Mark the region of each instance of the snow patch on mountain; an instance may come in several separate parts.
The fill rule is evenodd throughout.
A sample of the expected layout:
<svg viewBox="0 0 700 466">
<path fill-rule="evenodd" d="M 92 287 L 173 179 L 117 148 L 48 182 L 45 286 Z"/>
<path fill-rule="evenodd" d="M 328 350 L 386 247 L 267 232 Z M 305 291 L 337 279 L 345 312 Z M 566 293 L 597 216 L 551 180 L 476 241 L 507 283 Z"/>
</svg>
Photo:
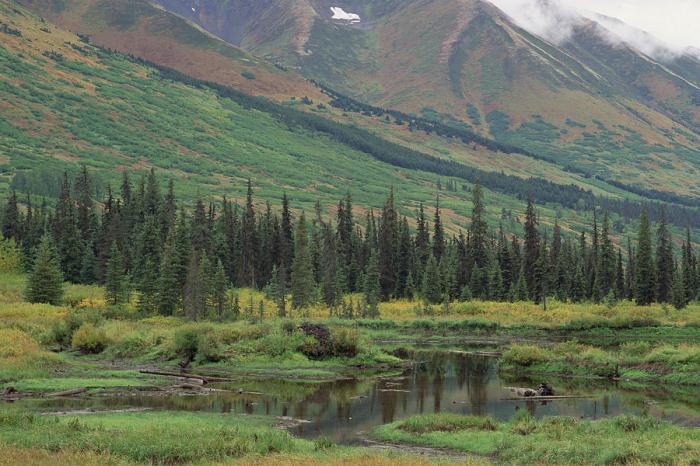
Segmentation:
<svg viewBox="0 0 700 466">
<path fill-rule="evenodd" d="M 337 20 L 347 21 L 353 23 L 358 23 L 362 20 L 359 15 L 354 13 L 350 13 L 346 12 L 343 8 L 339 7 L 330 7 L 330 9 L 333 14 L 332 19 Z"/>
</svg>

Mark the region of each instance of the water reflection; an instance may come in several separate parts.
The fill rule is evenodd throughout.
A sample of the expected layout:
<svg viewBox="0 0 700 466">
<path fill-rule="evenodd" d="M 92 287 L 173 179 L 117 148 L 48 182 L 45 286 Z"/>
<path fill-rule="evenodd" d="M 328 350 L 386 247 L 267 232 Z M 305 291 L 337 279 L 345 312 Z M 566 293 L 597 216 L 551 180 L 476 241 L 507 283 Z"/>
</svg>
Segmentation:
<svg viewBox="0 0 700 466">
<path fill-rule="evenodd" d="M 298 436 L 312 438 L 324 435 L 337 442 L 350 443 L 357 441 L 359 432 L 367 431 L 377 425 L 415 414 L 431 412 L 452 412 L 466 414 L 489 415 L 502 420 L 510 419 L 517 410 L 525 409 L 534 416 L 555 415 L 596 418 L 626 413 L 637 414 L 651 410 L 653 414 L 665 416 L 664 412 L 654 413 L 648 400 L 663 393 L 629 394 L 611 382 L 565 379 L 552 381 L 561 394 L 588 394 L 594 397 L 551 401 L 509 400 L 513 395 L 504 387 L 509 385 L 536 386 L 541 380 L 503 380 L 497 373 L 494 358 L 438 351 L 420 351 L 412 356 L 418 363 L 402 372 L 378 377 L 314 383 L 290 380 L 256 380 L 216 386 L 230 391 L 207 396 L 134 396 L 69 399 L 25 400 L 18 403 L 44 411 L 73 409 L 91 407 L 95 409 L 116 409 L 128 407 L 146 407 L 158 409 L 204 411 L 237 414 L 256 414 L 291 417 L 306 421 L 291 430 Z M 696 398 L 693 407 L 696 412 L 700 407 Z"/>
</svg>

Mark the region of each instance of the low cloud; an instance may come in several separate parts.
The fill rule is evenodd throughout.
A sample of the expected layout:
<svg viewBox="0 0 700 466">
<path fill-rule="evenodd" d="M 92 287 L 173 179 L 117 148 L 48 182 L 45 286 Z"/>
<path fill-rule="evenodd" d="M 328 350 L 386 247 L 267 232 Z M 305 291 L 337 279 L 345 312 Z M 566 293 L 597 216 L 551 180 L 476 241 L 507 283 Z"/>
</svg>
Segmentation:
<svg viewBox="0 0 700 466">
<path fill-rule="evenodd" d="M 700 30 L 695 23 L 700 16 L 700 0 L 667 0 L 663 3 L 656 0 L 588 0 L 584 2 L 577 0 L 488 0 L 509 15 L 522 27 L 555 43 L 561 44 L 569 38 L 576 27 L 586 19 L 593 20 L 602 26 L 601 35 L 612 44 L 625 43 L 648 55 L 660 60 L 667 60 L 686 52 L 700 56 Z"/>
</svg>

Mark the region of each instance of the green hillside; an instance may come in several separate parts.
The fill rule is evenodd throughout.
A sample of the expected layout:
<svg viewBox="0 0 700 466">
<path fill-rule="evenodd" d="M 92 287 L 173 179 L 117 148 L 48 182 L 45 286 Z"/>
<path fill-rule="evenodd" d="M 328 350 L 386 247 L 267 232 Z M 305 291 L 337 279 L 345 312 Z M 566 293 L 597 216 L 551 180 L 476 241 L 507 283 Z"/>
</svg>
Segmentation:
<svg viewBox="0 0 700 466">
<path fill-rule="evenodd" d="M 355 121 L 361 129 L 331 122 L 338 113 L 329 113 L 330 121 L 295 108 L 308 108 L 297 98 L 281 106 L 226 88 L 219 88 L 100 49 L 6 2 L 2 4 L 1 21 L 17 34 L 3 33 L 0 98 L 8 118 L 2 121 L 0 145 L 4 194 L 11 187 L 23 193 L 55 197 L 62 170 L 77 171 L 80 164 L 86 164 L 97 177 L 102 194 L 107 184 L 117 185 L 122 170 L 141 171 L 154 168 L 165 177 L 177 178 L 180 198 L 190 201 L 198 196 L 242 199 L 248 177 L 254 181 L 256 192 L 263 199 L 279 199 L 285 191 L 291 194 L 295 208 L 312 211 L 318 198 L 326 212 L 332 213 L 339 199 L 349 190 L 361 211 L 381 208 L 390 185 L 394 186 L 401 212 L 412 217 L 419 202 L 431 206 L 441 185 L 440 195 L 446 223 L 453 230 L 466 224 L 470 210 L 469 188 L 479 177 L 487 190 L 490 224 L 502 223 L 507 231 L 520 231 L 525 198 L 531 194 L 539 205 L 543 224 L 551 226 L 556 217 L 567 231 L 575 232 L 587 229 L 593 204 L 611 209 L 619 239 L 632 232 L 639 208 L 638 196 L 593 179 L 568 174 L 546 162 L 521 155 L 479 149 L 472 157 L 463 149 L 471 145 L 437 137 L 428 139 L 394 124 L 379 126 L 371 116 L 355 120 L 350 113 L 341 121 Z M 540 166 L 533 179 L 500 175 L 495 165 L 485 172 L 471 167 L 486 158 L 501 158 L 523 164 L 532 162 Z M 689 213 L 681 213 L 670 220 L 679 227 L 686 226 Z M 631 204 L 622 202 L 624 197 L 632 199 Z"/>
<path fill-rule="evenodd" d="M 158 0 L 160 5 L 194 20 L 218 36 L 258 54 L 269 56 L 336 90 L 370 104 L 469 127 L 473 131 L 527 149 L 556 162 L 559 167 L 571 167 L 616 183 L 644 186 L 659 191 L 697 199 L 700 195 L 695 180 L 700 174 L 698 138 L 700 84 L 697 77 L 698 59 L 686 55 L 667 63 L 654 60 L 629 47 L 611 44 L 600 24 L 583 21 L 566 43 L 557 45 L 524 30 L 490 3 L 478 0 L 462 1 L 451 0 L 391 2 L 364 0 L 278 2 L 249 4 L 243 0 L 218 1 Z M 340 6 L 363 17 L 358 25 L 331 19 L 330 6 Z"/>
<path fill-rule="evenodd" d="M 5 195 L 13 178 L 13 187 L 42 195 L 55 196 L 58 177 L 63 170 L 74 171 L 84 163 L 101 179 L 103 187 L 109 182 L 116 187 L 122 170 L 140 171 L 155 167 L 161 175 L 180 179 L 178 186 L 183 197 L 190 200 L 197 196 L 242 198 L 245 190 L 245 179 L 253 178 L 257 194 L 264 198 L 281 198 L 283 191 L 291 192 L 295 207 L 311 210 L 318 196 L 331 208 L 349 189 L 359 206 L 378 207 L 382 205 L 389 186 L 394 185 L 408 215 L 420 201 L 431 203 L 435 196 L 436 175 L 392 167 L 323 134 L 298 128 L 291 129 L 268 113 L 245 108 L 234 100 L 221 98 L 211 90 L 195 88 L 165 79 L 154 69 L 81 42 L 78 38 L 36 18 L 6 2 L 0 4 L 0 21 L 19 32 L 19 36 L 4 34 L 1 49 L 0 98 L 5 116 L 0 131 L 0 159 L 3 177 L 2 191 Z M 468 209 L 466 192 L 444 194 L 443 205 L 455 211 L 449 223 L 463 222 Z M 518 209 L 521 203 L 503 195 L 494 195 L 494 205 Z"/>
<path fill-rule="evenodd" d="M 102 46 L 178 69 L 192 76 L 232 86 L 251 94 L 268 96 L 277 100 L 284 100 L 295 95 L 308 95 L 314 98 L 320 97 L 316 89 L 300 75 L 273 65 L 219 39 L 180 16 L 170 13 L 144 0 L 22 0 L 18 2 L 62 28 L 84 35 L 89 35 L 93 42 Z"/>
</svg>

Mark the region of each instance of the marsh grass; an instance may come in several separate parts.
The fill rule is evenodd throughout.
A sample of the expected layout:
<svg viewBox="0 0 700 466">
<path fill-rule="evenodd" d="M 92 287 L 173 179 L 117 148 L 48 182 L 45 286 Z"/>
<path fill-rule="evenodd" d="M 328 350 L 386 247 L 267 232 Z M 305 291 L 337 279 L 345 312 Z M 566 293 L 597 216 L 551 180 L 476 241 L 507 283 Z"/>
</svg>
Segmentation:
<svg viewBox="0 0 700 466">
<path fill-rule="evenodd" d="M 513 344 L 503 354 L 498 363 L 499 370 L 522 373 L 572 375 L 611 377 L 651 382 L 673 383 L 691 385 L 700 385 L 700 344 L 654 344 L 644 341 L 627 342 L 617 347 L 604 349 L 572 341 L 568 341 L 547 347 L 533 344 Z"/>
<path fill-rule="evenodd" d="M 99 453 L 106 453 L 141 463 L 171 464 L 207 460 L 222 460 L 250 455 L 263 455 L 272 453 L 313 451 L 314 447 L 312 442 L 295 439 L 287 432 L 273 428 L 274 420 L 248 416 L 236 416 L 171 412 L 150 412 L 63 418 L 48 418 L 19 413 L 0 413 L 0 437 L 5 444 L 28 448 L 36 448 L 58 451 L 66 449 Z"/>
<path fill-rule="evenodd" d="M 476 428 L 474 419 L 466 415 L 460 422 L 459 416 L 443 414 L 420 416 L 399 421 L 376 428 L 372 434 L 381 440 L 442 448 L 449 448 L 470 453 L 490 456 L 499 463 L 516 464 L 696 464 L 700 457 L 700 433 L 697 429 L 680 427 L 648 417 L 622 416 L 594 421 L 563 417 L 548 417 L 536 419 L 524 412 L 509 421 L 501 423 L 489 420 L 488 429 Z"/>
</svg>

